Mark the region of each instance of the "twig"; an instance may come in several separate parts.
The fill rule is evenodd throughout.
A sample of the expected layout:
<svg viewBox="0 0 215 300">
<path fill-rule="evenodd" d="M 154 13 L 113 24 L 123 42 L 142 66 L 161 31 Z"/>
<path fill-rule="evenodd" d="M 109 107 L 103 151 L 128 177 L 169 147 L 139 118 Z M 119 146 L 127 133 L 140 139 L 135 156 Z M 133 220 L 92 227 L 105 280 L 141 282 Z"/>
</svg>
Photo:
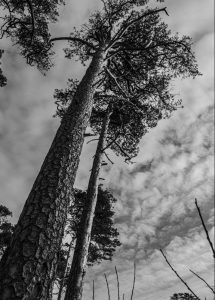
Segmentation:
<svg viewBox="0 0 215 300">
<path fill-rule="evenodd" d="M 89 143 L 100 139 L 97 138 L 95 139 L 90 140 L 85 144 L 89 144 Z"/>
<path fill-rule="evenodd" d="M 117 133 L 117 134 L 113 140 L 111 140 L 111 142 L 107 144 L 107 146 L 101 151 L 104 151 L 110 147 L 117 139 L 119 137 L 120 133 Z"/>
<path fill-rule="evenodd" d="M 110 300 L 110 291 L 108 282 L 106 274 L 104 274 L 104 275 L 106 282 L 108 293 L 108 300 Z"/>
<path fill-rule="evenodd" d="M 213 256 L 215 259 L 215 251 L 213 247 L 213 245 L 210 239 L 207 228 L 206 228 L 203 218 L 201 214 L 200 207 L 198 205 L 196 197 L 195 199 L 195 204 L 199 214 L 202 224 L 206 234 L 207 239 L 212 250 Z"/>
<path fill-rule="evenodd" d="M 191 272 L 206 284 L 209 289 L 215 294 L 215 290 L 200 276 L 196 273 L 190 269 L 189 268 L 190 272 Z"/>
<path fill-rule="evenodd" d="M 109 157 L 104 150 L 103 154 L 104 153 L 106 157 L 109 161 L 111 164 L 115 164 L 114 163 Z"/>
<path fill-rule="evenodd" d="M 126 160 L 130 160 L 134 157 L 129 156 L 123 149 L 115 140 L 114 143 L 120 150 L 127 158 Z"/>
<path fill-rule="evenodd" d="M 116 266 L 115 267 L 115 271 L 117 280 L 117 284 L 118 296 L 118 300 L 120 300 L 120 292 L 119 281 L 118 272 Z"/>
<path fill-rule="evenodd" d="M 134 290 L 136 278 L 136 265 L 134 261 L 134 272 L 133 283 L 131 295 L 131 300 L 133 299 Z"/>
<path fill-rule="evenodd" d="M 167 263 L 172 270 L 180 280 L 187 288 L 196 298 L 196 299 L 201 300 L 192 290 L 188 285 L 180 276 L 177 272 L 172 266 L 169 262 L 163 251 L 160 249 L 160 251 L 165 259 Z"/>
</svg>

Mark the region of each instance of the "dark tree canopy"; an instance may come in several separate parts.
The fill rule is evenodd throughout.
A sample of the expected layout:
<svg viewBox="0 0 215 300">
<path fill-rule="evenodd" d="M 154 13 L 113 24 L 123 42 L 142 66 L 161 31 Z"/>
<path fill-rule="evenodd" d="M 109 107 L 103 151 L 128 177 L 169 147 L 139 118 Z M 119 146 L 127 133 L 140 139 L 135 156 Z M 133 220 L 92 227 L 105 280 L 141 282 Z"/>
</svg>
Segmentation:
<svg viewBox="0 0 215 300">
<path fill-rule="evenodd" d="M 109 127 L 107 137 L 107 148 L 111 148 L 116 154 L 125 157 L 126 161 L 129 161 L 138 154 L 138 145 L 142 137 L 147 133 L 149 129 L 155 127 L 160 119 L 166 118 L 170 117 L 171 113 L 179 107 L 181 107 L 181 99 L 175 99 L 174 94 L 171 94 L 168 89 L 169 85 L 169 77 L 162 75 L 151 75 L 141 91 L 135 91 L 132 96 L 127 97 L 116 91 L 106 93 L 98 91 L 94 94 L 94 104 L 90 120 L 90 124 L 93 131 L 96 135 L 100 133 L 103 120 L 106 113 L 107 106 L 111 103 L 113 108 L 113 112 L 110 119 Z M 77 87 L 78 81 L 70 79 L 68 82 L 68 88 L 59 90 L 55 90 L 55 94 L 57 109 L 55 116 L 63 117 L 66 112 L 68 107 L 71 103 Z M 163 101 L 159 100 L 161 96 Z"/>
<path fill-rule="evenodd" d="M 171 90 L 171 82 L 177 77 L 194 77 L 199 74 L 195 58 L 191 49 L 192 43 L 191 39 L 186 36 L 180 37 L 171 33 L 166 24 L 161 21 L 160 13 L 166 12 L 166 8 L 152 9 L 144 5 L 149 1 L 118 1 L 108 0 L 103 2 L 104 6 L 103 11 L 96 11 L 90 18 L 88 24 L 83 25 L 79 31 L 75 29 L 69 37 L 58 38 L 69 40 L 70 48 L 65 49 L 66 57 L 71 58 L 77 54 L 83 63 L 95 54 L 98 49 L 105 47 L 106 53 L 105 64 L 98 77 L 94 99 L 94 105 L 90 121 L 92 129 L 96 133 L 100 132 L 102 122 L 108 103 L 112 102 L 114 106 L 107 139 L 111 149 L 118 155 L 122 155 L 128 160 L 137 155 L 139 142 L 142 137 L 150 128 L 155 127 L 160 119 L 170 117 L 171 113 L 181 106 L 181 99 L 177 99 Z M 62 116 L 71 102 L 78 85 L 77 81 L 70 79 L 68 88 L 64 91 L 57 89 L 55 95 L 58 108 L 57 115 Z M 139 5 L 145 8 L 134 9 Z"/>
<path fill-rule="evenodd" d="M 50 42 L 49 44 L 50 36 L 48 26 L 50 22 L 56 22 L 58 17 L 58 7 L 60 4 L 64 4 L 64 0 L 0 0 L 0 6 L 3 10 L 3 14 L 1 19 L 0 38 L 6 37 L 11 39 L 13 43 L 18 45 L 20 52 L 20 54 L 24 56 L 30 65 L 36 65 L 40 70 L 48 70 L 52 64 L 49 56 L 53 53 L 50 49 Z"/>
</svg>

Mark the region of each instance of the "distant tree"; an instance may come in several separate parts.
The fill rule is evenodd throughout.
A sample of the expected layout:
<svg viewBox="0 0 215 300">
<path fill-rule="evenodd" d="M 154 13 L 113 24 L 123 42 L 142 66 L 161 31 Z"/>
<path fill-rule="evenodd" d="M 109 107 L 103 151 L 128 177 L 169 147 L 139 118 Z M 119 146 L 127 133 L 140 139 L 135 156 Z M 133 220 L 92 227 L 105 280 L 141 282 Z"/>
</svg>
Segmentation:
<svg viewBox="0 0 215 300">
<path fill-rule="evenodd" d="M 116 247 L 121 245 L 118 239 L 119 234 L 116 228 L 114 227 L 113 218 L 114 215 L 113 206 L 116 200 L 108 190 L 104 190 L 99 186 L 98 194 L 98 198 L 95 210 L 95 216 L 93 220 L 92 230 L 91 237 L 87 259 L 87 265 L 91 266 L 96 263 L 99 263 L 103 260 L 111 260 Z M 86 192 L 80 190 L 74 189 L 74 195 L 75 199 L 73 204 L 69 211 L 68 224 L 66 232 L 65 238 L 71 238 L 71 243 L 67 243 L 63 246 L 60 258 L 58 262 L 56 278 L 59 284 L 58 300 L 61 299 L 63 287 L 66 286 L 70 269 L 68 261 L 71 250 L 74 246 L 75 241 L 79 230 L 81 219 L 82 214 L 86 200 Z"/>
<path fill-rule="evenodd" d="M 12 234 L 14 227 L 9 221 L 8 223 L 8 217 L 11 217 L 12 215 L 8 208 L 2 205 L 0 205 L 0 258 L 1 258 L 6 248 L 9 244 L 11 240 Z"/>
<path fill-rule="evenodd" d="M 13 242 L 4 254 L 0 264 L 0 297 L 20 300 L 24 298 L 46 299 L 52 283 L 57 261 L 57 255 L 59 251 L 66 221 L 66 215 L 78 165 L 86 128 L 88 124 L 93 106 L 94 94 L 98 88 L 104 91 L 113 91 L 115 95 L 120 96 L 130 102 L 133 88 L 141 93 L 149 75 L 155 74 L 159 75 L 165 74 L 169 81 L 179 76 L 186 77 L 199 75 L 194 55 L 191 49 L 192 43 L 191 38 L 172 35 L 160 18 L 159 13 L 166 12 L 166 8 L 159 8 L 151 9 L 143 6 L 149 1 L 125 0 L 108 0 L 103 2 L 104 6 L 103 11 L 97 11 L 89 18 L 89 22 L 82 27 L 79 31 L 75 30 L 69 37 L 62 37 L 50 39 L 50 43 L 60 40 L 68 40 L 71 47 L 66 50 L 66 56 L 70 58 L 77 54 L 83 63 L 91 58 L 91 62 L 78 86 L 72 102 L 63 118 L 53 142 L 27 200 L 13 235 Z M 166 108 L 171 107 L 171 103 L 165 102 L 161 94 L 160 100 Z"/>
<path fill-rule="evenodd" d="M 191 294 L 187 293 L 176 293 L 172 296 L 171 296 L 170 300 L 196 300 L 197 298 Z"/>
</svg>

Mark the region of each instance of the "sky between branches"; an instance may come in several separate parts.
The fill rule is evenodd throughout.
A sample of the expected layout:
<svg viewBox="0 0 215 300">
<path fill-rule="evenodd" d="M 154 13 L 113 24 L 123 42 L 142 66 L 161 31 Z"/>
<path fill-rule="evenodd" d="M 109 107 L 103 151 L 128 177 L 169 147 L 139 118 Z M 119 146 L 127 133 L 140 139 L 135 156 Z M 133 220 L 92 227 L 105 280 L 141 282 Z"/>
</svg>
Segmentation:
<svg viewBox="0 0 215 300">
<path fill-rule="evenodd" d="M 114 266 L 118 267 L 122 293 L 126 292 L 127 300 L 131 288 L 133 261 L 137 261 L 137 276 L 134 300 L 143 300 L 167 299 L 175 292 L 182 292 L 186 290 L 165 263 L 158 250 L 161 246 L 173 264 L 189 283 L 199 296 L 207 295 L 207 300 L 213 300 L 213 295 L 206 291 L 205 286 L 189 273 L 189 267 L 203 276 L 209 283 L 213 283 L 213 274 L 212 257 L 194 206 L 194 198 L 197 197 L 211 235 L 213 236 L 213 136 L 213 7 L 213 0 L 170 0 L 165 2 L 170 16 L 165 18 L 173 31 L 192 36 L 196 55 L 200 71 L 204 74 L 199 78 L 175 82 L 174 87 L 180 93 L 185 109 L 177 111 L 171 119 L 160 122 L 159 126 L 149 132 L 141 142 L 136 164 L 131 166 L 124 165 L 117 157 L 111 157 L 116 162 L 112 169 L 108 167 L 104 170 L 107 185 L 111 187 L 119 200 L 116 206 L 116 222 L 121 234 L 121 241 L 123 245 L 116 255 L 112 263 L 105 263 L 90 269 L 84 296 L 87 300 L 92 290 L 92 279 L 94 274 L 96 289 L 96 299 L 104 299 L 105 285 L 103 273 L 107 273 L 112 289 L 112 296 L 116 295 L 116 288 Z M 11 46 L 8 41 L 2 41 L 2 48 L 7 49 L 3 62 L 3 69 L 8 79 L 8 85 L 1 90 L 0 113 L 0 203 L 7 206 L 13 213 L 13 221 L 16 222 L 58 126 L 59 120 L 51 118 L 55 111 L 53 96 L 54 88 L 64 88 L 68 77 L 80 78 L 85 70 L 78 62 L 65 60 L 62 48 L 66 46 L 64 42 L 56 44 L 55 66 L 44 78 L 37 70 L 26 65 L 23 59 L 16 54 L 16 49 Z M 68 35 L 73 27 L 87 21 L 90 11 L 98 7 L 100 1 L 72 0 L 62 11 L 60 22 L 52 27 L 53 36 Z M 81 158 L 81 163 L 76 183 L 77 187 L 86 188 L 93 155 L 96 144 L 85 145 Z"/>
</svg>

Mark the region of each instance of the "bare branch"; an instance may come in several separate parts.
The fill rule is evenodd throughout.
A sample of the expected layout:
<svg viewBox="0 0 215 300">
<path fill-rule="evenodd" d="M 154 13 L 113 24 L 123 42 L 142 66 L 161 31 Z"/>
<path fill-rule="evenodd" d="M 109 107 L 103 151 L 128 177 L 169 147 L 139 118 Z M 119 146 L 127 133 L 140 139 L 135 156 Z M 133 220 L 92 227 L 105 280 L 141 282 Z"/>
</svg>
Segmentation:
<svg viewBox="0 0 215 300">
<path fill-rule="evenodd" d="M 50 39 L 50 43 L 54 42 L 55 41 L 65 40 L 70 41 L 78 42 L 82 43 L 82 44 L 87 46 L 95 50 L 97 50 L 97 48 L 92 44 L 86 41 L 79 38 L 71 37 L 58 37 Z"/>
<path fill-rule="evenodd" d="M 118 296 L 118 300 L 120 300 L 120 293 L 119 280 L 118 272 L 116 267 L 115 265 L 115 270 L 117 281 L 117 286 Z"/>
<path fill-rule="evenodd" d="M 160 251 L 165 259 L 167 263 L 172 270 L 180 280 L 187 288 L 196 298 L 196 299 L 201 300 L 192 290 L 188 285 L 180 276 L 177 272 L 172 266 L 169 262 L 163 251 L 160 249 Z"/>
<path fill-rule="evenodd" d="M 108 300 L 110 300 L 110 291 L 108 282 L 106 274 L 104 274 L 104 275 L 106 282 L 108 293 Z"/>
<path fill-rule="evenodd" d="M 89 143 L 100 139 L 97 138 L 95 139 L 90 140 L 85 144 L 89 144 Z"/>
<path fill-rule="evenodd" d="M 115 164 L 114 163 L 109 157 L 105 151 L 103 152 L 108 160 L 111 164 Z"/>
<path fill-rule="evenodd" d="M 201 214 L 200 207 L 198 206 L 197 199 L 195 199 L 195 204 L 199 214 L 202 224 L 206 234 L 207 239 L 211 248 L 213 255 L 214 259 L 215 257 L 215 251 L 212 243 L 209 236 L 208 231 L 205 225 L 203 218 Z"/>
<path fill-rule="evenodd" d="M 115 137 L 112 141 L 111 139 L 111 142 L 107 144 L 107 146 L 101 151 L 104 151 L 110 147 L 117 139 L 119 137 L 120 133 L 118 131 L 118 135 L 117 133 Z"/>
<path fill-rule="evenodd" d="M 134 290 L 136 278 L 136 265 L 134 261 L 134 272 L 133 283 L 131 295 L 131 300 L 133 299 Z"/>
<path fill-rule="evenodd" d="M 196 273 L 190 269 L 189 268 L 190 272 L 191 272 L 206 284 L 209 289 L 215 294 L 215 290 L 200 276 Z"/>
<path fill-rule="evenodd" d="M 123 149 L 115 140 L 114 143 L 120 150 L 125 156 L 127 156 L 128 159 L 126 160 L 130 160 L 134 157 L 129 156 Z"/>
</svg>

